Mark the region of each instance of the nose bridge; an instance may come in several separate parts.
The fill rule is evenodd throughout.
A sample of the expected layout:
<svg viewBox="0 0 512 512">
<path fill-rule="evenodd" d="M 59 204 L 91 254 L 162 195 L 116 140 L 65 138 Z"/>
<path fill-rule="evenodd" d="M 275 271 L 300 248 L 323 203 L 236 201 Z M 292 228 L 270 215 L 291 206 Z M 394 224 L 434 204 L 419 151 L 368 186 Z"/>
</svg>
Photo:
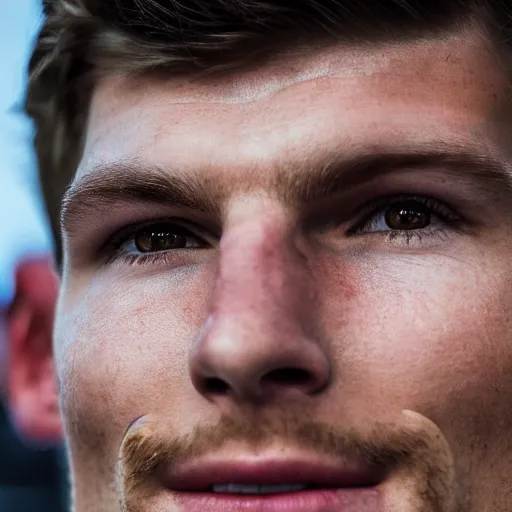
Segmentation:
<svg viewBox="0 0 512 512">
<path fill-rule="evenodd" d="M 221 241 L 219 270 L 215 288 L 212 313 L 222 315 L 247 314 L 256 318 L 261 315 L 270 317 L 292 314 L 298 305 L 297 296 L 299 289 L 306 289 L 305 274 L 302 281 L 293 278 L 297 273 L 298 259 L 293 246 L 293 242 L 287 228 L 269 220 L 263 222 L 249 222 L 236 228 Z"/>
</svg>

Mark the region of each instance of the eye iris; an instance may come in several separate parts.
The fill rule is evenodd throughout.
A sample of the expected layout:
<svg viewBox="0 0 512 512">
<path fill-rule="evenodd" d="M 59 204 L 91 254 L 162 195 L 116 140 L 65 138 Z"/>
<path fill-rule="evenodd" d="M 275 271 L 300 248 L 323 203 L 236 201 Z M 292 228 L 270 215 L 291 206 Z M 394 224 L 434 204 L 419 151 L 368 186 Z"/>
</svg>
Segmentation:
<svg viewBox="0 0 512 512">
<path fill-rule="evenodd" d="M 385 220 L 388 227 L 395 230 L 409 230 L 422 229 L 430 225 L 432 219 L 432 215 L 428 207 L 424 205 L 413 203 L 415 204 L 401 202 L 391 206 L 386 213 Z"/>
<path fill-rule="evenodd" d="M 187 240 L 185 235 L 173 231 L 167 227 L 150 227 L 139 232 L 134 238 L 135 247 L 141 252 L 154 252 L 165 251 L 175 249 L 185 248 Z"/>
</svg>

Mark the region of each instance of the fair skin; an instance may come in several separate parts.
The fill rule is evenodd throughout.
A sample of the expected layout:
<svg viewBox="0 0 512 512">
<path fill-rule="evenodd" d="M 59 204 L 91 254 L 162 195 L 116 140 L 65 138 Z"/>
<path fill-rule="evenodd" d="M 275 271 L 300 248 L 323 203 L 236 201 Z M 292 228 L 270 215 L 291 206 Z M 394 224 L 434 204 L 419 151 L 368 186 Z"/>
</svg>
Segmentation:
<svg viewBox="0 0 512 512">
<path fill-rule="evenodd" d="M 205 460 L 300 463 L 306 460 L 331 467 L 344 457 L 341 439 L 370 439 L 381 454 L 398 432 L 414 432 L 425 444 L 381 468 L 374 489 L 342 492 L 321 507 L 313 498 L 288 506 L 295 511 L 409 512 L 507 510 L 512 499 L 512 410 L 508 404 L 512 378 L 511 328 L 507 311 L 512 303 L 512 230 L 509 147 L 504 78 L 486 45 L 472 31 L 443 39 L 404 45 L 317 48 L 304 55 L 286 53 L 256 68 L 200 81 L 110 77 L 101 82 L 94 93 L 83 158 L 64 206 L 63 227 L 66 254 L 54 338 L 54 355 L 74 483 L 75 511 L 150 511 L 241 510 L 241 503 L 182 498 L 172 477 L 179 470 L 165 466 L 174 452 L 193 467 L 185 436 L 192 435 L 202 464 Z M 132 466 L 146 458 L 134 439 L 144 439 L 165 465 L 135 474 Z M 114 249 L 107 242 L 124 227 L 157 221 L 160 245 L 148 245 L 147 226 L 123 233 Z M 186 248 L 159 251 L 173 236 L 175 223 L 185 229 Z M 248 510 L 278 510 L 274 502 L 254 498 Z M 396 208 L 414 212 L 397 225 Z M 317 434 L 298 435 L 307 419 Z M 383 441 L 375 441 L 376 425 L 384 425 Z M 327 429 L 338 441 L 318 441 Z M 365 206 L 387 196 L 393 198 L 364 211 Z M 138 199 L 130 191 L 135 180 L 139 182 Z"/>
</svg>

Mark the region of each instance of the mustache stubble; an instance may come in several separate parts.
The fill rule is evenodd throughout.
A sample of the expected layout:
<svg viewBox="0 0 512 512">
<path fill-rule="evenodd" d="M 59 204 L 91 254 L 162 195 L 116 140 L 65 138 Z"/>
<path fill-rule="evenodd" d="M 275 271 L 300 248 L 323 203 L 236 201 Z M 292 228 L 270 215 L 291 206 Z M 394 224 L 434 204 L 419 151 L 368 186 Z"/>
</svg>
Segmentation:
<svg viewBox="0 0 512 512">
<path fill-rule="evenodd" d="M 412 505 L 415 511 L 455 511 L 455 505 L 452 501 L 454 480 L 452 455 L 446 441 L 437 427 L 420 414 L 410 411 L 403 411 L 402 416 L 393 422 L 369 422 L 356 428 L 338 428 L 325 423 L 307 420 L 307 415 L 274 412 L 266 415 L 260 411 L 256 414 L 247 414 L 236 417 L 223 416 L 218 423 L 198 425 L 189 433 L 171 438 L 165 426 L 173 423 L 157 414 L 142 417 L 129 427 L 120 448 L 117 469 L 117 486 L 123 510 L 134 510 L 126 505 L 130 497 L 143 496 L 157 486 L 157 476 L 162 468 L 172 472 L 172 468 L 176 465 L 219 450 L 229 443 L 239 442 L 256 452 L 279 443 L 285 446 L 312 450 L 335 459 L 343 459 L 348 456 L 359 458 L 371 467 L 384 468 L 396 479 L 402 478 L 406 487 L 415 487 L 408 490 L 413 497 L 406 503 L 418 502 Z"/>
</svg>

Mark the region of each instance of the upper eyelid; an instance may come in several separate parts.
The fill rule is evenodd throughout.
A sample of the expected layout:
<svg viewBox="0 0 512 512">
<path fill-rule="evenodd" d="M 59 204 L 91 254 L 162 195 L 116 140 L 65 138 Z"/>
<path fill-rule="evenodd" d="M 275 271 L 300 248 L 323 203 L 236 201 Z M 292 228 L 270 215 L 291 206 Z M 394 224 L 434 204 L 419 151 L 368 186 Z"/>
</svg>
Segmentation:
<svg viewBox="0 0 512 512">
<path fill-rule="evenodd" d="M 416 202 L 431 207 L 436 206 L 435 210 L 441 210 L 448 216 L 460 217 L 449 205 L 444 202 L 435 198 L 429 196 L 411 195 L 402 194 L 404 195 L 381 197 L 367 204 L 360 210 L 362 216 L 363 214 L 370 215 L 374 215 L 382 209 L 395 203 L 405 202 L 407 201 Z"/>
</svg>

